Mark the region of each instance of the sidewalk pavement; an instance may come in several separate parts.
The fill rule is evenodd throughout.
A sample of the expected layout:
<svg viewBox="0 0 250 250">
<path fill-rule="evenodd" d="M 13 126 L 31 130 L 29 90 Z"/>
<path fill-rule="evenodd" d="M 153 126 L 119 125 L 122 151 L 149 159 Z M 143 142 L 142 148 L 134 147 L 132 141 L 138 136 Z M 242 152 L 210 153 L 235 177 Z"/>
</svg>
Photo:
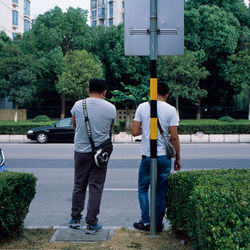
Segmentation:
<svg viewBox="0 0 250 250">
<path fill-rule="evenodd" d="M 81 227 L 80 229 L 72 229 L 68 227 L 64 227 L 66 228 L 58 228 L 50 240 L 51 243 L 62 242 L 80 243 L 85 242 L 91 242 L 106 241 L 112 236 L 113 232 L 112 230 L 108 229 L 103 229 L 100 231 L 94 234 L 87 234 L 85 233 L 85 229 Z"/>
<path fill-rule="evenodd" d="M 179 136 L 181 144 L 182 143 L 249 143 L 250 141 L 250 134 L 203 134 L 202 132 L 198 132 L 195 134 L 184 134 L 186 135 L 180 134 Z M 141 136 L 133 137 L 132 135 L 125 132 L 121 132 L 118 134 L 113 135 L 113 142 L 118 143 L 126 143 L 139 141 L 141 140 Z M 26 135 L 0 135 L 0 143 L 19 143 L 32 142 L 28 139 L 27 139 Z"/>
</svg>

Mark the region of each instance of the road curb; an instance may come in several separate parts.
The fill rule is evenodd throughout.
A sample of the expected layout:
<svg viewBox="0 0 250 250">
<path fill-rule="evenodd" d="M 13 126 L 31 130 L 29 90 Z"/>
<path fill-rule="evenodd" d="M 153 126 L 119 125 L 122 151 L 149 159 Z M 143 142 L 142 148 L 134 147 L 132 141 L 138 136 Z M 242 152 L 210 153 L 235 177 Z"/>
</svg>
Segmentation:
<svg viewBox="0 0 250 250">
<path fill-rule="evenodd" d="M 204 134 L 201 132 L 199 132 L 195 134 L 183 134 L 179 135 L 180 141 L 182 143 L 249 143 L 250 141 L 250 134 Z M 0 143 L 21 143 L 32 142 L 25 136 L 27 135 L 0 135 Z M 141 136 L 139 136 L 133 137 L 132 135 L 125 132 L 120 132 L 119 134 L 115 134 L 112 138 L 113 142 L 125 143 L 132 142 L 136 142 L 141 140 Z"/>
</svg>

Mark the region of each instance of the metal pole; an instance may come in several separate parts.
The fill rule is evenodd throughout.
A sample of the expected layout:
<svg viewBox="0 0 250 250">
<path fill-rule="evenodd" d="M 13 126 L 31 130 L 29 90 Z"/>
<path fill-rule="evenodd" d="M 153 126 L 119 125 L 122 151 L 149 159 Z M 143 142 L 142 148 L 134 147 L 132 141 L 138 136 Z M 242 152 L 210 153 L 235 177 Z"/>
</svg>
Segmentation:
<svg viewBox="0 0 250 250">
<path fill-rule="evenodd" d="M 152 236 L 156 235 L 156 202 L 157 180 L 157 0 L 150 0 L 150 62 L 151 66 L 150 73 L 150 115 L 150 155 L 151 159 L 150 172 L 150 217 L 151 215 L 150 224 L 150 235 Z"/>
</svg>

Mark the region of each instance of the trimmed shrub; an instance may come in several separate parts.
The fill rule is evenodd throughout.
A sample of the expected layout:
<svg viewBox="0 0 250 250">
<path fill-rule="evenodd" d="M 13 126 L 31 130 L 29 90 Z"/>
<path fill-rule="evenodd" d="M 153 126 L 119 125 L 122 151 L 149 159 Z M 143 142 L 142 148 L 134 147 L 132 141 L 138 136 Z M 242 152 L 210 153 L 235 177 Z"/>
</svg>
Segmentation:
<svg viewBox="0 0 250 250">
<path fill-rule="evenodd" d="M 217 120 L 230 123 L 235 122 L 235 119 L 231 118 L 233 117 L 228 116 L 224 116 L 220 118 Z"/>
<path fill-rule="evenodd" d="M 52 122 L 45 122 L 35 123 L 31 121 L 27 121 L 25 122 L 15 122 L 17 123 L 12 122 L 0 123 L 0 134 L 26 134 L 28 130 L 32 129 L 35 127 L 39 127 L 44 126 L 51 125 Z"/>
<path fill-rule="evenodd" d="M 35 122 L 47 122 L 52 120 L 47 116 L 45 115 L 38 115 L 40 116 L 36 116 L 35 119 L 34 117 L 32 121 Z"/>
<path fill-rule="evenodd" d="M 250 134 L 250 121 L 246 120 L 236 120 L 233 123 L 223 122 L 216 120 L 210 120 L 185 120 L 181 121 L 178 130 L 179 134 L 195 134 L 201 131 L 205 134 Z M 31 128 L 37 127 L 51 125 L 52 121 L 34 123 L 33 121 L 26 120 L 28 121 L 12 122 L 14 121 L 0 121 L 0 134 L 26 134 L 28 130 L 33 129 Z M 125 131 L 125 121 L 116 121 L 114 128 L 114 132 L 119 133 Z"/>
<path fill-rule="evenodd" d="M 249 209 L 250 196 L 248 191 L 250 187 L 250 173 L 249 169 L 232 169 L 228 170 L 192 171 L 170 175 L 169 181 L 168 202 L 167 216 L 171 221 L 174 230 L 188 235 L 194 243 L 194 247 L 201 249 L 248 249 L 249 245 L 249 221 L 250 207 Z"/>
<path fill-rule="evenodd" d="M 35 187 L 37 178 L 33 174 L 25 173 L 9 172 L 5 172 L 0 174 L 0 236 L 7 236 L 16 231 L 21 227 L 28 211 L 31 202 L 35 195 Z"/>
<path fill-rule="evenodd" d="M 232 123 L 224 122 L 218 120 L 208 119 L 205 119 L 201 120 L 186 120 L 180 121 L 180 125 L 178 129 L 179 134 L 195 134 L 200 131 L 201 131 L 205 134 L 250 134 L 250 121 L 248 120 L 236 120 Z"/>
<path fill-rule="evenodd" d="M 232 123 L 228 123 L 226 124 L 219 124 L 221 125 L 216 124 L 212 125 L 213 124 L 202 124 L 198 125 L 192 124 L 181 124 L 178 128 L 179 135 L 180 134 L 194 134 L 200 131 L 201 131 L 205 134 L 250 134 L 250 124 L 242 124 Z"/>
</svg>

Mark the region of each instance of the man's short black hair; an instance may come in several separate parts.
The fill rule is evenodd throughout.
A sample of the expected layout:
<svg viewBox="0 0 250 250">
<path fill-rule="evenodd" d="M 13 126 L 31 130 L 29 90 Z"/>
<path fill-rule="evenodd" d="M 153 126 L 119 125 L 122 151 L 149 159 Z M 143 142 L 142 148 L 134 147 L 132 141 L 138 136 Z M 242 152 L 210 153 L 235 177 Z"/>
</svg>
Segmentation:
<svg viewBox="0 0 250 250">
<path fill-rule="evenodd" d="M 163 82 L 158 82 L 158 92 L 157 90 L 158 94 L 159 95 L 164 96 L 169 93 L 169 88 L 167 84 Z"/>
<path fill-rule="evenodd" d="M 103 93 L 106 89 L 106 81 L 102 79 L 101 79 L 93 78 L 95 79 L 91 79 L 89 82 L 89 92 L 92 93 Z"/>
</svg>

